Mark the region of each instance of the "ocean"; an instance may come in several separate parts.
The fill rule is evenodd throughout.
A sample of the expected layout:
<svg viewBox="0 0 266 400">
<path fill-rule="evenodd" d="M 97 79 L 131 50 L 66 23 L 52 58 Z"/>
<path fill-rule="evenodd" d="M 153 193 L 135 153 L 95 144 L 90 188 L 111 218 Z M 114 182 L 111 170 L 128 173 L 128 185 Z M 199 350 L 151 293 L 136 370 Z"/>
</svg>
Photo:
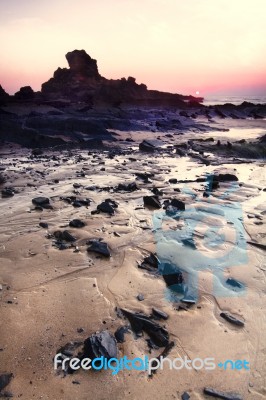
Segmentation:
<svg viewBox="0 0 266 400">
<path fill-rule="evenodd" d="M 259 96 L 260 95 L 254 96 L 223 96 L 225 95 L 208 96 L 204 97 L 204 101 L 203 104 L 206 105 L 219 105 L 227 103 L 231 103 L 235 105 L 239 105 L 245 101 L 250 102 L 254 104 L 266 104 L 266 93 L 265 95 Z"/>
</svg>

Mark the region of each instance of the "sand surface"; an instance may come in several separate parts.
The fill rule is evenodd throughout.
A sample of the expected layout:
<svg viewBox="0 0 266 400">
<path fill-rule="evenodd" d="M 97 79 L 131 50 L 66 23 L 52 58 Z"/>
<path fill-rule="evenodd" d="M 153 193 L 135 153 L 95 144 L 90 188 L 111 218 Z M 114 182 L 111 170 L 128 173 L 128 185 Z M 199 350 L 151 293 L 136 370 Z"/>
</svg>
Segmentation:
<svg viewBox="0 0 266 400">
<path fill-rule="evenodd" d="M 0 217 L 0 321 L 0 372 L 12 372 L 14 377 L 8 388 L 15 398 L 64 400 L 113 399 L 180 399 L 183 392 L 188 392 L 192 399 L 204 399 L 203 388 L 209 385 L 219 390 L 239 392 L 246 400 L 260 400 L 266 397 L 266 340 L 265 251 L 248 244 L 244 250 L 238 248 L 235 223 L 216 210 L 235 210 L 245 240 L 266 245 L 266 192 L 265 161 L 261 160 L 239 164 L 231 163 L 222 164 L 213 156 L 211 165 L 206 166 L 189 157 L 179 157 L 175 154 L 160 154 L 148 155 L 138 150 L 138 144 L 142 139 L 156 134 L 144 132 L 117 133 L 121 139 L 132 137 L 136 143 L 119 142 L 119 146 L 130 151 L 112 158 L 108 158 L 108 151 L 82 151 L 46 153 L 50 158 L 30 158 L 30 151 L 11 146 L 1 150 L 1 165 L 9 179 L 5 185 L 15 187 L 16 193 L 12 198 L 1 198 Z M 108 329 L 113 334 L 118 327 L 129 323 L 116 315 L 115 307 L 151 314 L 152 306 L 169 313 L 169 319 L 159 323 L 166 327 L 175 345 L 169 354 L 170 358 L 187 356 L 191 359 L 213 357 L 218 361 L 245 359 L 250 362 L 250 370 L 189 370 L 171 371 L 167 368 L 157 372 L 151 379 L 144 371 L 122 371 L 114 377 L 110 371 L 92 372 L 81 372 L 63 377 L 53 370 L 53 357 L 61 346 L 72 340 L 83 341 L 94 332 Z M 161 276 L 155 276 L 137 267 L 150 252 L 158 252 L 183 269 L 185 275 L 196 278 L 198 302 L 187 310 L 178 310 L 176 302 Z M 165 211 L 148 209 L 143 206 L 143 196 L 150 195 L 154 186 L 164 191 L 163 200 L 175 197 L 186 203 L 186 215 L 178 221 L 171 219 L 161 221 L 163 226 L 160 238 L 156 233 L 154 222 Z M 207 198 L 203 197 L 205 183 L 170 184 L 168 179 L 193 180 L 214 171 L 228 171 L 237 175 L 239 183 L 224 183 Z M 156 357 L 162 349 L 149 350 L 145 337 L 137 339 L 130 331 L 124 343 L 118 345 L 120 357 Z M 54 246 L 49 234 L 66 229 L 77 238 L 78 252 L 74 247 L 61 251 Z M 100 190 L 104 188 L 135 181 L 137 172 L 154 173 L 151 184 L 136 179 L 139 190 L 131 193 Z M 87 251 L 86 241 L 93 238 L 103 238 L 111 247 L 111 259 L 105 259 Z M 252 123 L 247 132 L 241 126 L 232 126 L 234 139 L 263 134 L 263 125 Z M 107 197 L 120 204 L 114 215 L 90 213 Z M 197 245 L 196 249 L 180 245 L 180 235 L 187 221 Z M 59 197 L 75 195 L 91 199 L 91 206 L 75 208 Z M 39 196 L 48 196 L 53 210 L 35 211 L 31 199 Z M 240 329 L 220 317 L 220 313 L 225 310 L 244 321 L 246 325 Z M 242 294 L 224 286 L 224 280 L 231 276 L 246 286 Z M 211 246 L 213 229 L 218 229 L 223 239 L 218 248 Z M 83 220 L 87 225 L 79 230 L 67 226 L 74 217 Z M 187 140 L 191 134 L 169 138 L 159 135 L 169 144 Z M 216 260 L 236 248 L 236 252 L 222 267 Z M 201 255 L 211 260 L 209 265 L 201 265 Z M 39 226 L 40 221 L 49 223 L 48 230 Z M 99 186 L 98 190 L 87 190 L 86 186 Z M 142 292 L 145 301 L 138 301 L 137 296 Z M 73 183 L 82 184 L 80 188 L 74 190 Z M 78 176 L 80 171 L 85 172 L 85 177 Z"/>
</svg>

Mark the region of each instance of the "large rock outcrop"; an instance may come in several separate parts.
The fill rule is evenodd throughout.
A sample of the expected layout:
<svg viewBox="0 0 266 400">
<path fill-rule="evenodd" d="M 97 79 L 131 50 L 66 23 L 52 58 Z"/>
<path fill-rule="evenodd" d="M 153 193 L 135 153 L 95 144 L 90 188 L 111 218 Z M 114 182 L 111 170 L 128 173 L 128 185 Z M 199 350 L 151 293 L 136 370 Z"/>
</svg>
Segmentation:
<svg viewBox="0 0 266 400">
<path fill-rule="evenodd" d="M 0 104 L 4 104 L 9 98 L 10 96 L 5 91 L 0 84 Z"/>
<path fill-rule="evenodd" d="M 66 54 L 66 58 L 68 62 L 71 73 L 72 72 L 77 75 L 76 76 L 76 77 L 85 78 L 89 78 L 100 79 L 101 77 L 98 71 L 97 62 L 97 61 L 91 58 L 85 51 L 86 50 L 75 50 Z"/>
<path fill-rule="evenodd" d="M 47 100 L 62 99 L 66 99 L 70 101 L 80 101 L 85 102 L 91 105 L 100 104 L 105 104 L 117 106 L 121 104 L 153 105 L 160 106 L 169 105 L 180 106 L 184 105 L 184 100 L 197 100 L 196 98 L 174 94 L 148 90 L 145 84 L 137 84 L 135 78 L 131 77 L 114 80 L 109 80 L 101 76 L 98 70 L 97 61 L 93 59 L 83 50 L 75 50 L 66 54 L 66 58 L 70 68 L 59 68 L 54 72 L 54 76 L 47 82 L 42 85 L 42 93 Z"/>
</svg>

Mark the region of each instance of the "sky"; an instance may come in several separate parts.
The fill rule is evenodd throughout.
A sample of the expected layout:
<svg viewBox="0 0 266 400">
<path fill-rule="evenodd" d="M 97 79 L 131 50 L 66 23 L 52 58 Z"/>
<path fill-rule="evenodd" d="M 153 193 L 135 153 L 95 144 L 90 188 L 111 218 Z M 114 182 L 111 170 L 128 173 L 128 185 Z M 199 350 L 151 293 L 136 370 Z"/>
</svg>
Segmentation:
<svg viewBox="0 0 266 400">
<path fill-rule="evenodd" d="M 0 0 L 0 84 L 8 93 L 13 94 L 22 86 L 30 85 L 34 90 L 40 90 L 41 84 L 49 79 L 58 67 L 68 67 L 64 54 L 75 49 L 83 49 L 93 58 L 97 60 L 100 74 L 111 80 L 134 75 L 138 83 L 145 83 L 148 88 L 185 94 L 194 94 L 198 92 L 203 96 L 217 93 L 228 95 L 266 95 L 266 0 L 27 0 Z"/>
</svg>

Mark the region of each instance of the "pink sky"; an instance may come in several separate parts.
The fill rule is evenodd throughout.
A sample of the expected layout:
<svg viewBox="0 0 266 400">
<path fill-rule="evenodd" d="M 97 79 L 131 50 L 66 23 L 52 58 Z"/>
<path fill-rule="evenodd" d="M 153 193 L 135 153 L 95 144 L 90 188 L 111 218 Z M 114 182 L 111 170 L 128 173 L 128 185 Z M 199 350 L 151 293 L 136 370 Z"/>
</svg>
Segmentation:
<svg viewBox="0 0 266 400">
<path fill-rule="evenodd" d="M 96 0 L 48 0 L 44 1 L 28 0 L 0 0 L 0 48 L 1 52 L 0 75 L 0 83 L 9 94 L 17 91 L 21 86 L 30 85 L 35 90 L 40 90 L 41 83 L 49 79 L 57 68 L 67 66 L 64 56 L 67 52 L 76 49 L 84 49 L 92 57 L 97 59 L 100 73 L 107 78 L 136 77 L 138 83 L 147 83 L 148 88 L 187 94 L 198 91 L 204 96 L 216 92 L 231 94 L 242 92 L 249 94 L 266 94 L 266 0 Z"/>
</svg>

